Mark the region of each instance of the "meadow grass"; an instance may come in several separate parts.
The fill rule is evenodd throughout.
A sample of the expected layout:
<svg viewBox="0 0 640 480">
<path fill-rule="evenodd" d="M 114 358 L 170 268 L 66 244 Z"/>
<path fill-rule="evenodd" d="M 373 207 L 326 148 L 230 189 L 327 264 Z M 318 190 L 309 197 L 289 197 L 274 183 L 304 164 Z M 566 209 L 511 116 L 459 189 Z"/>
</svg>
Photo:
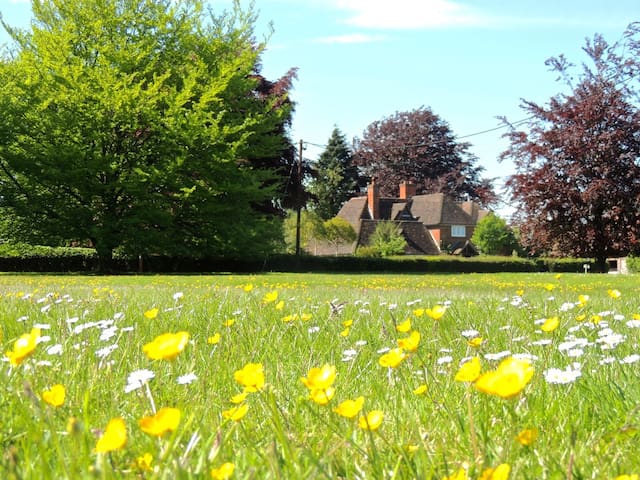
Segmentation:
<svg viewBox="0 0 640 480">
<path fill-rule="evenodd" d="M 216 478 L 416 478 L 609 479 L 640 473 L 637 432 L 640 424 L 640 284 L 636 275 L 526 274 L 396 275 L 267 274 L 263 275 L 159 276 L 70 276 L 0 275 L 0 308 L 2 353 L 0 407 L 1 478 L 161 478 L 165 479 Z M 479 357 L 482 373 L 495 370 L 505 358 L 522 359 L 534 368 L 533 377 L 509 399 L 480 391 L 473 382 L 456 381 L 457 372 L 473 357 Z M 161 334 L 188 332 L 189 342 L 174 352 L 174 360 L 153 360 L 142 350 Z M 313 392 L 300 380 L 320 367 L 335 368 L 335 381 L 322 393 L 333 397 L 324 405 L 312 400 Z M 380 366 L 382 358 L 417 331 L 420 339 L 396 367 Z M 18 339 L 39 327 L 37 346 L 22 360 L 8 362 Z M 246 394 L 241 373 L 246 365 L 262 366 L 265 382 Z M 351 419 L 334 411 L 344 401 L 364 397 L 362 409 Z M 179 423 L 163 429 L 163 421 L 152 416 L 166 406 L 180 412 Z M 126 440 L 104 430 L 113 418 L 122 418 L 126 427 Z M 54 407 L 47 394 L 56 383 L 65 386 L 64 402 Z M 161 425 L 158 435 L 145 433 L 139 422 L 146 416 Z M 367 429 L 359 417 L 382 411 L 382 422 Z M 428 316 L 444 306 L 440 320 Z M 527 432 L 535 437 L 530 443 L 524 439 Z"/>
</svg>

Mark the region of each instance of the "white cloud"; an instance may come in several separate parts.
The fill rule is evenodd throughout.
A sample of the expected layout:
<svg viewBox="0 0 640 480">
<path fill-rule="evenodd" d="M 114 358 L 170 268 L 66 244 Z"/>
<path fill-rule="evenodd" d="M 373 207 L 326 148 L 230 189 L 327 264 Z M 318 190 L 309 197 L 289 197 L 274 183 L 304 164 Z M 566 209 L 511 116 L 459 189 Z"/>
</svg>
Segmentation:
<svg viewBox="0 0 640 480">
<path fill-rule="evenodd" d="M 432 28 L 456 26 L 483 25 L 489 22 L 488 18 L 470 7 L 451 0 L 331 0 L 334 6 L 350 13 L 345 23 L 360 27 L 386 29 L 409 29 Z"/>
<path fill-rule="evenodd" d="M 316 43 L 335 44 L 345 44 L 368 43 L 380 41 L 384 39 L 384 36 L 374 35 L 368 35 L 359 33 L 350 34 L 325 37 L 319 38 L 315 40 Z"/>
</svg>

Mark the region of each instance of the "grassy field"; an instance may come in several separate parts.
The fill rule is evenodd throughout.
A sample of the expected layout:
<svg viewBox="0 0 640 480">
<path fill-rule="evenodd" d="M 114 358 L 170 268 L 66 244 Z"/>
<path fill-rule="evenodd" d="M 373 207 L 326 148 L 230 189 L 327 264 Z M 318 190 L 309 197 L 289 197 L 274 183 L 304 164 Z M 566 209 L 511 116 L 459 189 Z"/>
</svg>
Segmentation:
<svg viewBox="0 0 640 480">
<path fill-rule="evenodd" d="M 0 332 L 3 351 L 0 375 L 4 384 L 0 398 L 0 479 L 80 478 L 189 478 L 507 479 L 630 479 L 640 473 L 640 347 L 640 284 L 638 275 L 519 274 L 417 275 L 361 275 L 272 274 L 253 276 L 0 276 Z"/>
</svg>

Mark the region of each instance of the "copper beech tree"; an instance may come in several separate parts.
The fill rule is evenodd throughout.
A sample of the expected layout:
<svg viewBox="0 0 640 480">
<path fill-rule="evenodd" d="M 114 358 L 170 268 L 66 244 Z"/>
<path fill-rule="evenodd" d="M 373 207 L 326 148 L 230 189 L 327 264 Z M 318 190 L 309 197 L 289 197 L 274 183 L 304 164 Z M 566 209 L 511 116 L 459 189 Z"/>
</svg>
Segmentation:
<svg viewBox="0 0 640 480">
<path fill-rule="evenodd" d="M 507 133 L 510 145 L 500 158 L 514 161 L 516 173 L 508 179 L 507 184 L 517 207 L 515 218 L 519 226 L 523 245 L 534 252 L 565 256 L 591 257 L 603 270 L 608 256 L 627 254 L 638 249 L 638 236 L 640 232 L 640 112 L 636 104 L 633 80 L 637 72 L 637 56 L 625 56 L 619 52 L 634 52 L 635 30 L 631 26 L 623 43 L 610 45 L 599 35 L 587 41 L 584 49 L 590 63 L 583 66 L 575 84 L 571 76 L 574 66 L 562 56 L 550 59 L 546 64 L 560 74 L 568 88 L 566 93 L 555 95 L 545 106 L 523 100 L 522 108 L 529 114 L 528 121 Z"/>
<path fill-rule="evenodd" d="M 412 181 L 417 187 L 417 193 L 444 193 L 458 199 L 473 199 L 487 206 L 494 204 L 497 198 L 489 180 L 480 178 L 484 168 L 477 165 L 477 158 L 469 150 L 471 144 L 458 141 L 447 123 L 428 108 L 422 107 L 409 112 L 397 112 L 391 116 L 372 123 L 366 128 L 361 139 L 355 139 L 354 162 L 366 178 L 375 177 L 383 196 L 397 196 L 398 186 L 402 181 Z"/>
</svg>

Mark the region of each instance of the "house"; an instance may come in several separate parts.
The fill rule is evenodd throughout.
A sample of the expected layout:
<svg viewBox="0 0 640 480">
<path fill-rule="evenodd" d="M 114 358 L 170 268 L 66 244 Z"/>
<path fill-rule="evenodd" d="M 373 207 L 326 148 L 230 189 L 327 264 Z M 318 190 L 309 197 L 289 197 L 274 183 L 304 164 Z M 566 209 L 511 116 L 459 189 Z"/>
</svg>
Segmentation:
<svg viewBox="0 0 640 480">
<path fill-rule="evenodd" d="M 466 255 L 473 254 L 475 249 L 469 242 L 477 223 L 490 212 L 482 209 L 477 203 L 471 201 L 459 202 L 441 193 L 416 195 L 416 186 L 408 182 L 402 182 L 399 187 L 399 198 L 390 198 L 380 197 L 379 189 L 374 180 L 368 186 L 367 195 L 352 198 L 345 203 L 337 215 L 348 221 L 356 231 L 357 239 L 353 244 L 341 246 L 338 253 L 345 254 L 354 253 L 357 247 L 368 245 L 379 221 L 391 220 L 397 223 L 407 243 L 405 254 L 428 255 L 437 255 L 446 250 Z M 323 254 L 325 249 L 319 249 L 316 253 Z"/>
</svg>

